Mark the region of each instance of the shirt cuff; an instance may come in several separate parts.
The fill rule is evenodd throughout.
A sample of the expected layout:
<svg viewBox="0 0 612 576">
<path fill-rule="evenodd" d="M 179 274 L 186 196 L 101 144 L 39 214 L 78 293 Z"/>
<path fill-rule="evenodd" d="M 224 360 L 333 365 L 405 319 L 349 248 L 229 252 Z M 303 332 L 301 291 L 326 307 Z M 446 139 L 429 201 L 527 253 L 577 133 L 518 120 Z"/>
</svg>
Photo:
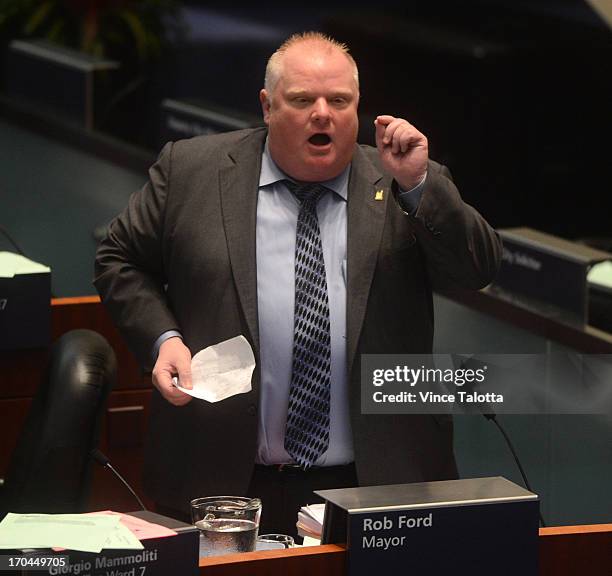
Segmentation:
<svg viewBox="0 0 612 576">
<path fill-rule="evenodd" d="M 157 359 L 161 345 L 170 338 L 174 337 L 178 337 L 182 339 L 182 334 L 175 330 L 168 330 L 160 335 L 155 342 L 153 347 L 152 356 L 153 363 L 157 362 Z"/>
<path fill-rule="evenodd" d="M 409 191 L 405 191 L 400 188 L 397 197 L 401 207 L 406 212 L 411 215 L 415 214 L 419 205 L 424 188 L 424 186 L 427 175 L 427 172 L 421 181 L 421 182 Z"/>
</svg>

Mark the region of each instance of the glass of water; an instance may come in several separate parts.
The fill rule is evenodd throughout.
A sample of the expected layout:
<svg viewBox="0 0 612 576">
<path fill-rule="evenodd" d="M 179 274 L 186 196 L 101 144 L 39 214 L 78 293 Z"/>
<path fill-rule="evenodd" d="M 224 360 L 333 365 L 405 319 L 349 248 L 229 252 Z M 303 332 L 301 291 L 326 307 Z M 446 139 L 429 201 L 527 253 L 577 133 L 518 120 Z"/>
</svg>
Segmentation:
<svg viewBox="0 0 612 576">
<path fill-rule="evenodd" d="M 295 546 L 295 543 L 293 537 L 283 534 L 266 534 L 258 537 L 257 540 L 257 546 L 258 550 L 291 548 Z"/>
<path fill-rule="evenodd" d="M 253 498 L 226 496 L 197 498 L 191 501 L 191 511 L 193 524 L 200 530 L 200 556 L 215 556 L 235 553 L 255 551 L 262 506 L 260 498 Z"/>
</svg>

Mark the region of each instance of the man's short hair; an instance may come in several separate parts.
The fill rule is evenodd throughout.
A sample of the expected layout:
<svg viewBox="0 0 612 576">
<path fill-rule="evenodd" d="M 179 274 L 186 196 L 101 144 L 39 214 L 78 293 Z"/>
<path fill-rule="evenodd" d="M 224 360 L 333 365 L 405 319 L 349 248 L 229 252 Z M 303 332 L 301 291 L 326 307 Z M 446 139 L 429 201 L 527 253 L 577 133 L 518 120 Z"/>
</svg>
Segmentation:
<svg viewBox="0 0 612 576">
<path fill-rule="evenodd" d="M 297 33 L 288 38 L 272 55 L 269 59 L 266 67 L 264 87 L 270 99 L 277 83 L 282 73 L 282 61 L 285 54 L 288 49 L 295 45 L 306 42 L 311 42 L 315 44 L 322 44 L 340 51 L 348 58 L 353 70 L 353 77 L 358 89 L 359 83 L 358 69 L 355 61 L 349 52 L 347 45 L 337 41 L 329 36 L 317 31 L 306 31 L 308 32 Z"/>
</svg>

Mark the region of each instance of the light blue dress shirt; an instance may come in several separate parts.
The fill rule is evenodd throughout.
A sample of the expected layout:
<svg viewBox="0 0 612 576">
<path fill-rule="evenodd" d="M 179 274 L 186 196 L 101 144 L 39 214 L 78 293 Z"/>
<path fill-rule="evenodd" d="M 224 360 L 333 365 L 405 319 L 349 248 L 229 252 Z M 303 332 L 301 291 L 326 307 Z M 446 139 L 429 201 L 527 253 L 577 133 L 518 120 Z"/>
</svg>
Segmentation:
<svg viewBox="0 0 612 576">
<path fill-rule="evenodd" d="M 291 463 L 292 459 L 283 448 L 292 368 L 294 320 L 294 266 L 297 220 L 300 208 L 299 202 L 281 181 L 288 178 L 273 161 L 266 146 L 262 159 L 257 209 L 256 232 L 257 288 L 260 346 L 260 371 L 261 377 L 258 440 L 256 462 L 263 464 Z M 346 301 L 347 199 L 349 166 L 339 176 L 332 180 L 320 183 L 331 190 L 321 197 L 317 205 L 317 211 L 327 280 L 330 316 L 331 348 L 331 391 L 329 448 L 319 459 L 315 465 L 324 466 L 346 464 L 354 460 L 349 413 L 346 358 Z"/>
<path fill-rule="evenodd" d="M 279 464 L 293 461 L 284 448 L 285 429 L 292 368 L 294 316 L 294 265 L 297 219 L 300 207 L 297 200 L 281 181 L 289 178 L 272 160 L 266 144 L 262 158 L 257 207 L 256 233 L 257 292 L 260 348 L 260 397 L 256 462 L 260 464 Z M 331 391 L 329 448 L 317 461 L 317 466 L 330 466 L 351 463 L 354 459 L 350 419 L 346 357 L 347 238 L 347 203 L 350 164 L 337 178 L 320 183 L 331 190 L 320 198 L 317 208 L 327 279 L 330 316 L 331 346 Z M 417 210 L 425 183 L 424 179 L 411 191 L 400 191 L 398 198 L 405 212 L 413 213 Z M 173 336 L 182 337 L 179 331 L 166 331 L 155 342 L 153 354 L 155 360 L 162 342 Z"/>
</svg>

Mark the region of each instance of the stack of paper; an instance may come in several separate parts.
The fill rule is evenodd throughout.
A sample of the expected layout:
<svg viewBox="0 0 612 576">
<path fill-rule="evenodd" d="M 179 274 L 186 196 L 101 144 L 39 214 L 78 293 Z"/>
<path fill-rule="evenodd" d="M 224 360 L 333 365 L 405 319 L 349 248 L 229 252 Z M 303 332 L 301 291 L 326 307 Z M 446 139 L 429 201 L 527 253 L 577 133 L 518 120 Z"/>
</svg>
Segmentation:
<svg viewBox="0 0 612 576">
<path fill-rule="evenodd" d="M 612 291 L 612 261 L 605 261 L 593 266 L 590 270 L 587 277 L 589 285 L 590 283 L 604 290 Z"/>
<path fill-rule="evenodd" d="M 164 526 L 149 522 L 141 518 L 117 512 L 108 510 L 88 513 L 88 515 L 115 515 L 120 518 L 120 522 L 134 534 L 140 541 L 148 539 L 165 537 L 178 535 L 176 532 Z"/>
<path fill-rule="evenodd" d="M 28 274 L 44 272 L 50 272 L 50 268 L 42 264 L 33 261 L 21 255 L 9 252 L 0 251 L 0 277 L 5 278 L 11 278 L 18 274 Z"/>
<path fill-rule="evenodd" d="M 143 549 L 141 542 L 121 520 L 123 515 L 113 513 L 91 514 L 19 514 L 9 513 L 0 524 L 0 549 L 56 548 L 98 553 L 103 549 Z"/>
<path fill-rule="evenodd" d="M 314 504 L 302 507 L 298 513 L 298 521 L 296 525 L 298 529 L 298 534 L 305 537 L 306 536 L 320 540 L 322 532 L 325 504 Z"/>
</svg>

